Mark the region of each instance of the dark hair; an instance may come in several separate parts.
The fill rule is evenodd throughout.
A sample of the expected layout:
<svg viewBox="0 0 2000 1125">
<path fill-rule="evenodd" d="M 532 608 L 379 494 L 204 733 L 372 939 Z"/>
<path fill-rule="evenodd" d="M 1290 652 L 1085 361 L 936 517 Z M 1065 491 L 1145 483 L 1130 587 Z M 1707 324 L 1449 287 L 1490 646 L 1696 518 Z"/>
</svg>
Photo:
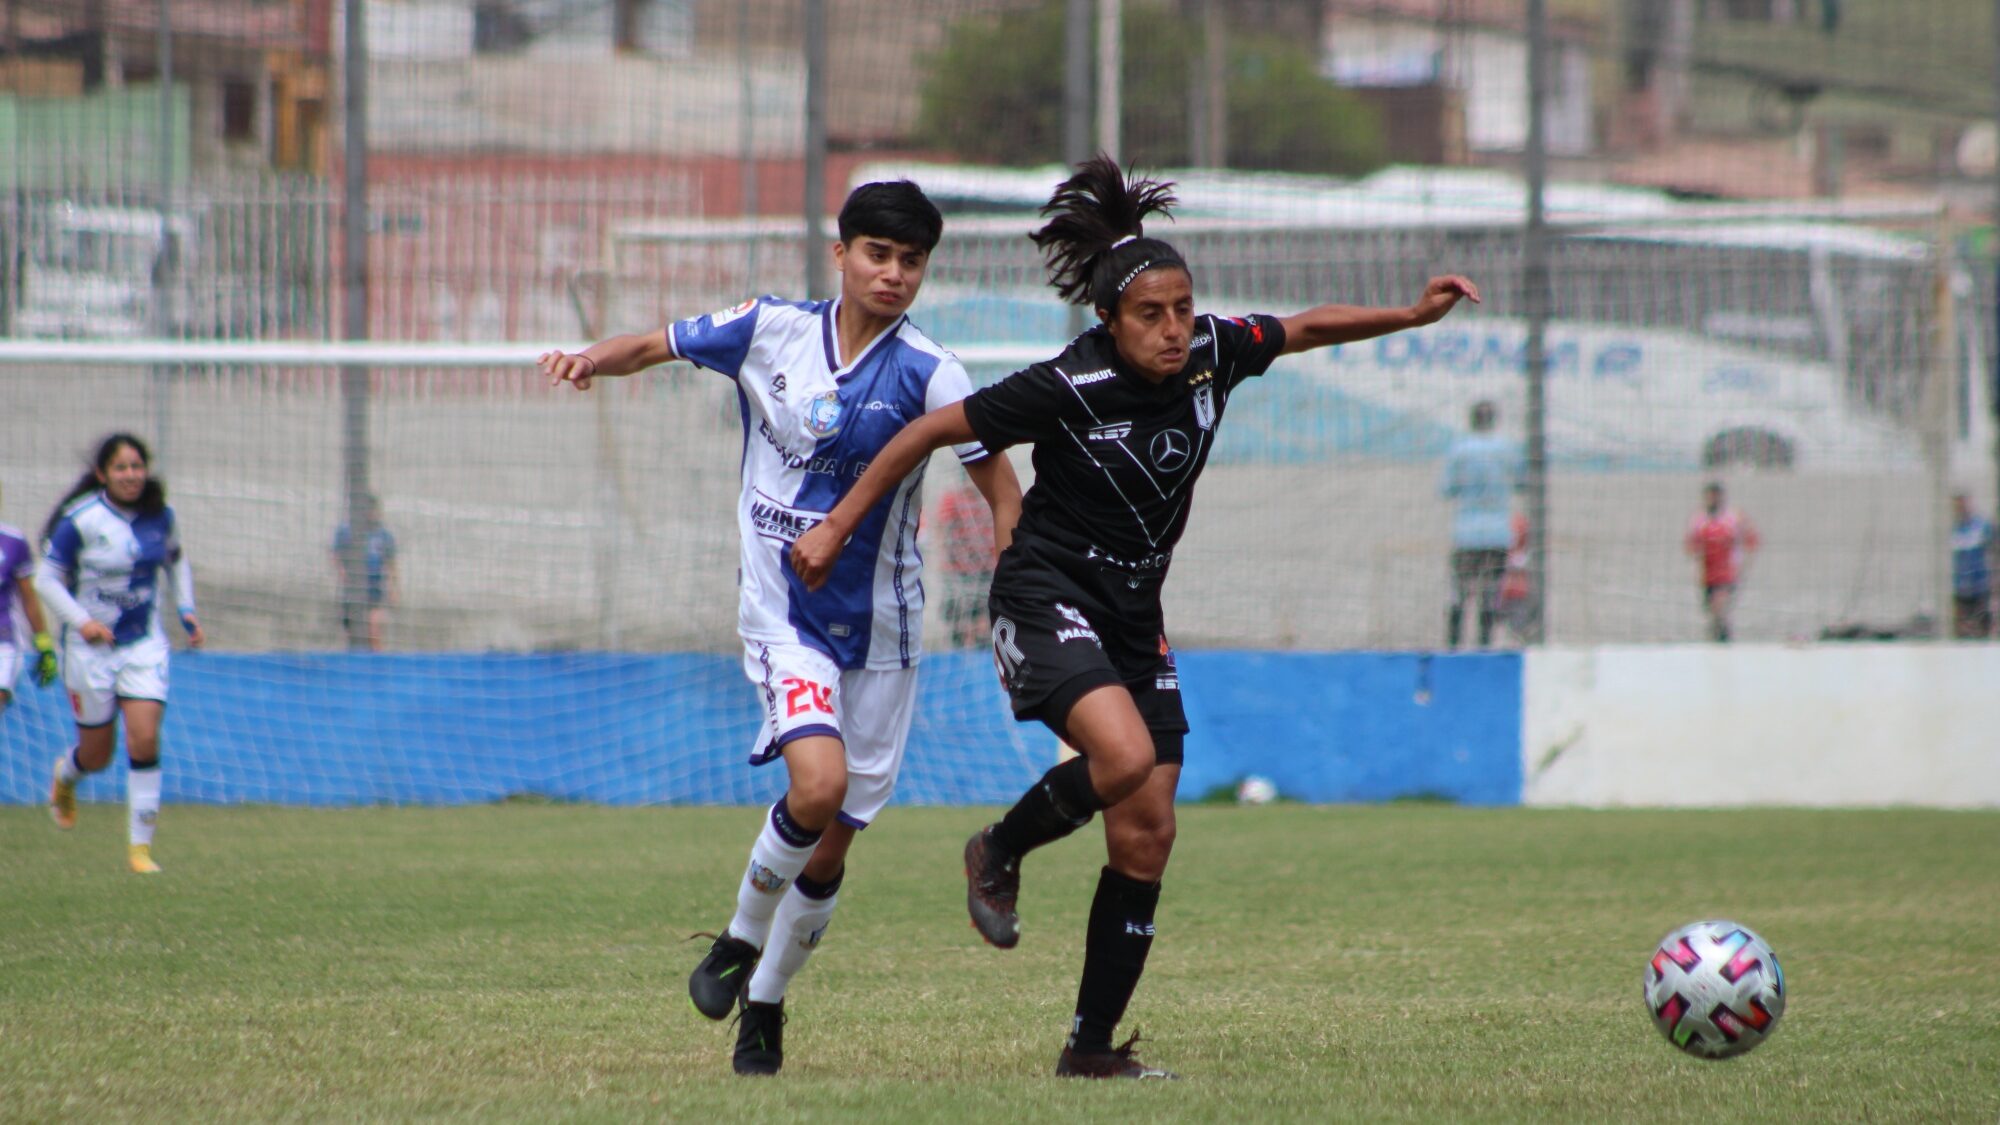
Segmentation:
<svg viewBox="0 0 2000 1125">
<path fill-rule="evenodd" d="M 1057 188 L 1040 212 L 1051 220 L 1030 237 L 1044 253 L 1050 273 L 1049 283 L 1070 304 L 1088 303 L 1098 310 L 1115 310 L 1125 287 L 1147 269 L 1172 266 L 1192 275 L 1179 251 L 1165 241 L 1144 236 L 1143 219 L 1152 213 L 1170 217 L 1176 202 L 1172 182 L 1128 178 L 1111 157 L 1101 154 L 1078 166 L 1074 174 Z"/>
<path fill-rule="evenodd" d="M 865 183 L 851 191 L 838 216 L 839 237 L 844 244 L 864 235 L 872 235 L 919 247 L 927 253 L 934 249 L 942 236 L 943 215 L 915 182 L 905 180 Z"/>
<path fill-rule="evenodd" d="M 142 462 L 151 467 L 150 450 L 140 438 L 127 432 L 117 432 L 103 438 L 90 461 L 90 465 L 57 503 L 44 527 L 43 539 L 51 537 L 66 508 L 75 500 L 103 487 L 98 475 L 106 470 L 122 447 L 129 446 L 137 452 Z M 135 505 L 142 514 L 156 514 L 165 507 L 165 489 L 160 479 L 149 476 Z"/>
<path fill-rule="evenodd" d="M 1491 429 L 1497 420 L 1497 409 L 1494 403 L 1489 400 L 1482 400 L 1475 403 L 1471 409 L 1470 422 L 1473 429 L 1481 431 Z"/>
</svg>

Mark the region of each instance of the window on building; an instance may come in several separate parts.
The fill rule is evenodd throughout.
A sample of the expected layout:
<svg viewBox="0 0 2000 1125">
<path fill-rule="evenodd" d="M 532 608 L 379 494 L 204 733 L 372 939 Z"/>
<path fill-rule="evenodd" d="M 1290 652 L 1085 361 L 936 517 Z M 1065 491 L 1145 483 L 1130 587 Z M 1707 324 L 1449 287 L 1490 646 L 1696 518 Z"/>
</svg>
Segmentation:
<svg viewBox="0 0 2000 1125">
<path fill-rule="evenodd" d="M 240 79 L 225 79 L 222 84 L 222 136 L 225 141 L 239 142 L 256 140 L 256 87 L 251 81 Z"/>
</svg>

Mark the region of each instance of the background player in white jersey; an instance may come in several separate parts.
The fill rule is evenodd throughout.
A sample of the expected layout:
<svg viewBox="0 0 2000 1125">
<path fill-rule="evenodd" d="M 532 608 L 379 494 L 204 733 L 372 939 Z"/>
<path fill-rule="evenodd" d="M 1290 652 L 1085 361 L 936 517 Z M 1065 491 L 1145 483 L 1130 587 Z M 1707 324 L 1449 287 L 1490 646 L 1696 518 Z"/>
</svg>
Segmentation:
<svg viewBox="0 0 2000 1125">
<path fill-rule="evenodd" d="M 739 887 L 736 912 L 689 980 L 696 1010 L 716 1020 L 742 1002 L 733 1066 L 741 1074 L 775 1074 L 782 1062 L 783 992 L 818 942 L 833 912 L 848 847 L 889 800 L 913 714 L 924 597 L 915 542 L 922 472 L 909 473 L 858 520 L 847 562 L 814 592 L 798 581 L 786 559 L 793 541 L 834 505 L 905 422 L 969 395 L 969 380 L 958 362 L 906 319 L 942 230 L 942 216 L 915 183 L 863 184 L 844 203 L 832 252 L 842 292 L 834 302 L 791 302 L 768 296 L 643 335 L 616 336 L 575 354 L 549 353 L 539 363 L 552 380 L 587 388 L 595 376 L 622 375 L 683 358 L 735 381 L 745 437 L 738 517 L 741 545 L 738 629 L 746 647 L 745 672 L 758 691 L 766 717 L 751 754 L 752 765 L 784 758 L 789 790 L 770 810 Z M 968 437 L 955 450 L 993 512 L 996 538 L 1004 547 L 1019 511 L 1020 489 L 1005 456 L 992 456 Z"/>
<path fill-rule="evenodd" d="M 42 612 L 32 584 L 34 567 L 33 553 L 26 536 L 16 527 L 0 522 L 0 718 L 10 707 L 25 655 L 16 633 L 16 606 L 29 631 L 34 656 L 34 676 L 38 686 L 49 687 L 57 677 L 58 665 L 53 642 L 47 631 Z"/>
<path fill-rule="evenodd" d="M 1069 302 L 1089 301 L 1102 320 L 1061 353 L 918 420 L 886 446 L 846 497 L 793 548 L 800 577 L 815 587 L 841 565 L 843 542 L 867 509 L 940 445 L 976 440 L 992 451 L 1033 442 L 1036 479 L 990 589 L 994 653 L 1018 720 L 1040 720 L 1081 754 L 1050 769 L 999 822 L 974 834 L 965 849 L 969 912 L 982 937 L 1002 949 L 1018 943 L 1019 864 L 1027 852 L 1068 835 L 1103 810 L 1107 856 L 1087 923 L 1082 975 L 1070 1038 L 1057 1058 L 1057 1075 L 1091 1078 L 1172 1078 L 1132 1056 L 1133 1038 L 1114 1050 L 1111 1037 L 1136 987 L 1152 943 L 1162 878 L 1176 834 L 1173 804 L 1188 727 L 1161 607 L 1161 588 L 1230 395 L 1281 355 L 1374 337 L 1436 321 L 1477 290 L 1461 276 L 1433 277 L 1416 303 L 1403 309 L 1324 305 L 1290 316 L 1196 317 L 1191 270 L 1173 245 L 1144 235 L 1141 220 L 1172 205 L 1171 185 L 1127 180 L 1117 165 L 1102 155 L 1080 167 L 1042 209 L 1051 221 L 1032 237 L 1049 258 L 1052 285 Z"/>
<path fill-rule="evenodd" d="M 175 589 L 179 619 L 193 646 L 202 646 L 206 637 L 197 619 L 191 571 L 180 544 L 174 511 L 166 505 L 163 484 L 150 476 L 150 453 L 139 438 L 122 432 L 103 439 L 88 470 L 57 506 L 46 527 L 46 551 L 35 574 L 38 593 L 64 625 L 63 668 L 78 727 L 78 743 L 56 761 L 50 809 L 58 826 L 67 829 L 76 823 L 75 788 L 80 776 L 106 768 L 114 750 L 116 717 L 124 716 L 128 757 L 128 861 L 134 873 L 158 873 L 150 850 L 160 803 L 159 734 L 167 698 L 169 647 L 160 619 L 160 582 L 170 577 Z"/>
</svg>

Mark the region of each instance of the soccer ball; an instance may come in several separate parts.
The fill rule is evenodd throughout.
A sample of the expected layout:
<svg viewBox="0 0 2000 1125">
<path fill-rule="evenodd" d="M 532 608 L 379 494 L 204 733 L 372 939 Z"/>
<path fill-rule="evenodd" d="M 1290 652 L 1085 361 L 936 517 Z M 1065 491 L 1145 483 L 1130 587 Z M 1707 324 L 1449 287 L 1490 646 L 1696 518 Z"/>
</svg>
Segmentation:
<svg viewBox="0 0 2000 1125">
<path fill-rule="evenodd" d="M 1243 805 L 1262 805 L 1270 803 L 1278 797 L 1278 790 L 1274 783 L 1266 777 L 1251 775 L 1242 779 L 1237 788 L 1237 801 Z"/>
<path fill-rule="evenodd" d="M 1786 995 L 1783 973 L 1769 944 L 1748 928 L 1732 921 L 1708 920 L 1682 926 L 1662 938 L 1644 971 L 1643 998 L 1657 1029 L 1678 1048 L 1701 1059 L 1722 1059 L 1746 1053 L 1768 1038 L 1784 1015 Z"/>
</svg>

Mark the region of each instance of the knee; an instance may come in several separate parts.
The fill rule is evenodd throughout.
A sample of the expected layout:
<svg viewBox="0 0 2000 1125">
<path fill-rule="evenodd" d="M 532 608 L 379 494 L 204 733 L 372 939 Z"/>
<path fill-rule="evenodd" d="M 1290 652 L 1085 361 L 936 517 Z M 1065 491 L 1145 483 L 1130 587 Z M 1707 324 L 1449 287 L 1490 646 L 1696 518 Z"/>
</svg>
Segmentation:
<svg viewBox="0 0 2000 1125">
<path fill-rule="evenodd" d="M 844 774 L 818 773 L 808 776 L 793 778 L 786 797 L 787 804 L 795 818 L 803 825 L 814 828 L 822 828 L 831 823 L 844 802 L 846 794 L 846 778 Z"/>
<path fill-rule="evenodd" d="M 1118 804 L 1145 784 L 1155 763 L 1155 753 L 1148 738 L 1142 745 L 1132 745 L 1103 749 L 1093 754 L 1090 761 L 1090 775 L 1093 788 L 1107 806 Z"/>
<path fill-rule="evenodd" d="M 1142 881 L 1159 881 L 1167 867 L 1176 835 L 1176 826 L 1171 819 L 1132 825 L 1119 835 L 1111 858 L 1113 867 L 1121 873 Z"/>
</svg>

